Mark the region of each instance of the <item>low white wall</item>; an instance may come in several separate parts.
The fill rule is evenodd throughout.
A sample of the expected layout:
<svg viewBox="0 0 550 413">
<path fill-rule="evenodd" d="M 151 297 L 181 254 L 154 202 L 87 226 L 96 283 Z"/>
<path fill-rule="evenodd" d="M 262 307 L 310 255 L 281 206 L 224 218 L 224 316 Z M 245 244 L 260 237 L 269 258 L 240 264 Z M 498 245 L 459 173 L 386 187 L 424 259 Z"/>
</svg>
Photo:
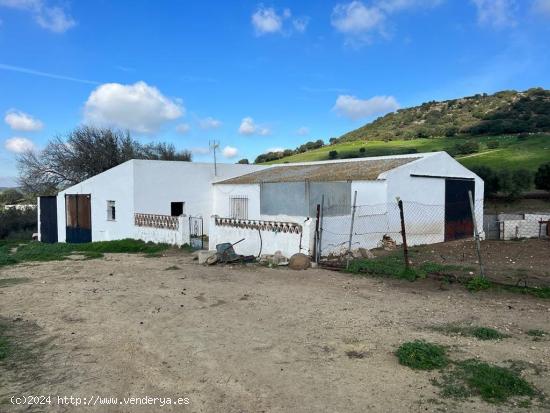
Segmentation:
<svg viewBox="0 0 550 413">
<path fill-rule="evenodd" d="M 226 243 L 234 243 L 244 238 L 245 240 L 233 246 L 237 254 L 258 256 L 260 254 L 273 254 L 277 251 L 281 251 L 282 255 L 288 258 L 294 254 L 300 252 L 308 255 L 312 255 L 314 223 L 310 219 L 303 223 L 295 222 L 302 226 L 302 233 L 294 233 L 270 230 L 260 230 L 252 228 L 243 228 L 236 226 L 219 225 L 215 223 L 215 217 L 212 217 L 210 225 L 211 231 L 209 241 L 210 249 L 215 249 L 217 244 Z"/>
<path fill-rule="evenodd" d="M 134 225 L 134 229 L 133 238 L 145 241 L 145 242 L 164 243 L 179 246 L 186 244 L 189 244 L 189 234 L 188 217 L 184 216 L 180 216 L 178 219 L 178 228 L 174 229 L 160 228 Z"/>
<path fill-rule="evenodd" d="M 520 220 L 504 220 L 500 222 L 503 240 L 508 240 L 520 238 L 531 238 L 538 237 L 540 229 L 539 221 L 550 221 L 550 214 L 524 214 L 524 219 Z M 546 224 L 543 224 L 542 231 L 543 236 L 546 232 Z"/>
</svg>

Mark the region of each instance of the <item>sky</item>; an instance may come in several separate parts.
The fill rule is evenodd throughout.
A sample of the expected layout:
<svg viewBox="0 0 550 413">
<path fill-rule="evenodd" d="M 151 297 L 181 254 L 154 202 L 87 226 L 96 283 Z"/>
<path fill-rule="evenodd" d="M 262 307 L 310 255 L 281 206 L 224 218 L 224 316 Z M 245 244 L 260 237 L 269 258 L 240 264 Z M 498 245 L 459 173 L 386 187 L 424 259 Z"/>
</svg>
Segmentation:
<svg viewBox="0 0 550 413">
<path fill-rule="evenodd" d="M 195 161 L 210 161 L 209 140 L 219 141 L 218 160 L 229 163 L 281 148 L 294 148 L 307 141 L 337 137 L 394 110 L 432 100 L 441 100 L 508 89 L 523 90 L 533 87 L 550 87 L 550 0 L 407 0 L 231 2 L 146 1 L 0 0 L 0 186 L 15 184 L 17 154 L 29 149 L 40 151 L 52 137 L 63 136 L 81 124 L 113 127 L 128 130 L 139 142 L 164 141 L 192 151 Z"/>
</svg>

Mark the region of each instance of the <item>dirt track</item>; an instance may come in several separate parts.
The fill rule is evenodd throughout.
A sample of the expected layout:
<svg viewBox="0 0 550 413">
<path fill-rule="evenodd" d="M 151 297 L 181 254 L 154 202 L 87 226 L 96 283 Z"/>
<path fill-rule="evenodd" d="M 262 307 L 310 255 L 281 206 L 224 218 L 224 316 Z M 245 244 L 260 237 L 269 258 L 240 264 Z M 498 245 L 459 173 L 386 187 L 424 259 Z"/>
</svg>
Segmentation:
<svg viewBox="0 0 550 413">
<path fill-rule="evenodd" d="M 23 331 L 22 343 L 39 342 L 42 356 L 20 367 L 17 374 L 11 370 L 0 377 L 0 401 L 19 393 L 107 397 L 148 396 L 190 397 L 188 407 L 132 407 L 122 406 L 77 408 L 54 406 L 29 411 L 161 412 L 176 411 L 211 412 L 334 412 L 515 411 L 527 411 L 509 406 L 496 407 L 477 400 L 461 403 L 439 399 L 436 388 L 429 383 L 435 372 L 416 372 L 398 364 L 393 352 L 403 341 L 420 338 L 451 346 L 453 358 L 477 358 L 498 364 L 510 359 L 536 363 L 543 371 L 526 370 L 526 378 L 546 394 L 550 394 L 550 341 L 533 342 L 524 331 L 535 328 L 550 331 L 550 301 L 504 293 L 470 293 L 458 286 L 443 290 L 428 280 L 413 283 L 351 276 L 323 270 L 294 271 L 253 267 L 203 267 L 192 263 L 190 255 L 172 253 L 160 259 L 118 254 L 97 260 L 42 263 L 0 269 L 0 278 L 29 277 L 30 281 L 0 289 L 0 316 Z M 446 336 L 429 329 L 435 324 L 467 320 L 479 325 L 496 328 L 512 336 L 496 343 L 471 338 Z M 1 403 L 0 411 L 28 411 Z M 364 358 L 348 358 L 346 351 L 364 352 Z"/>
</svg>

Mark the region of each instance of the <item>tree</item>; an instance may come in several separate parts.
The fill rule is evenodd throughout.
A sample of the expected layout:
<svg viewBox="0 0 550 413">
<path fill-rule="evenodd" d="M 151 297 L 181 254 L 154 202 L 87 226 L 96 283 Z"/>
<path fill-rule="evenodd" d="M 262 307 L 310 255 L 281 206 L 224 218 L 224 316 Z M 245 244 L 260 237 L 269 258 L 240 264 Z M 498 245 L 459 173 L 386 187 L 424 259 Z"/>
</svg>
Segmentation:
<svg viewBox="0 0 550 413">
<path fill-rule="evenodd" d="M 173 160 L 182 161 L 191 161 L 191 154 L 188 150 L 177 151 L 172 144 L 152 142 L 144 145 L 132 139 L 129 133 L 111 129 L 82 126 L 71 131 L 65 138 L 60 136 L 56 137 L 47 144 L 43 151 L 38 152 L 30 150 L 20 155 L 17 160 L 21 187 L 26 192 L 34 194 L 53 194 L 69 186 L 82 181 L 131 159 Z"/>
<path fill-rule="evenodd" d="M 4 190 L 0 194 L 0 204 L 15 204 L 24 199 L 26 197 L 19 190 L 12 188 Z"/>
<path fill-rule="evenodd" d="M 540 166 L 537 171 L 534 179 L 536 188 L 548 191 L 550 191 L 550 162 Z"/>
<path fill-rule="evenodd" d="M 240 160 L 236 163 L 241 164 L 249 164 L 249 160 L 246 158 L 244 158 Z"/>
<path fill-rule="evenodd" d="M 484 180 L 484 190 L 486 195 L 493 195 L 497 193 L 500 189 L 499 177 L 496 172 L 492 168 L 485 166 L 472 167 L 472 171 L 477 174 L 480 178 Z"/>
<path fill-rule="evenodd" d="M 498 173 L 499 187 L 501 192 L 510 197 L 515 198 L 532 188 L 533 173 L 528 170 L 523 169 L 519 169 L 514 171 L 503 170 Z"/>
</svg>

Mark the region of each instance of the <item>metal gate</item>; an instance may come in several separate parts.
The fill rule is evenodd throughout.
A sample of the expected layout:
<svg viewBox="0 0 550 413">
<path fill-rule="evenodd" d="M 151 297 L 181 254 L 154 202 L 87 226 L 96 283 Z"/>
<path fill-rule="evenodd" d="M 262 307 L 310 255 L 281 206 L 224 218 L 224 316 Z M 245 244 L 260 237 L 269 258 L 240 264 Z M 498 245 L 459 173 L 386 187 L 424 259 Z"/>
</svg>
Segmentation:
<svg viewBox="0 0 550 413">
<path fill-rule="evenodd" d="M 472 237 L 474 233 L 474 229 L 471 208 L 469 202 L 468 190 L 472 192 L 473 199 L 475 199 L 475 180 L 453 179 L 449 178 L 445 180 L 445 241 L 449 241 L 457 239 Z"/>
<path fill-rule="evenodd" d="M 203 217 L 197 217 L 189 216 L 189 234 L 190 246 L 195 249 L 204 249 L 204 240 L 205 236 L 203 230 Z"/>
<path fill-rule="evenodd" d="M 49 243 L 56 243 L 58 240 L 57 211 L 57 200 L 56 196 L 39 196 L 40 216 L 39 215 L 40 224 L 40 238 L 42 242 Z"/>
</svg>

